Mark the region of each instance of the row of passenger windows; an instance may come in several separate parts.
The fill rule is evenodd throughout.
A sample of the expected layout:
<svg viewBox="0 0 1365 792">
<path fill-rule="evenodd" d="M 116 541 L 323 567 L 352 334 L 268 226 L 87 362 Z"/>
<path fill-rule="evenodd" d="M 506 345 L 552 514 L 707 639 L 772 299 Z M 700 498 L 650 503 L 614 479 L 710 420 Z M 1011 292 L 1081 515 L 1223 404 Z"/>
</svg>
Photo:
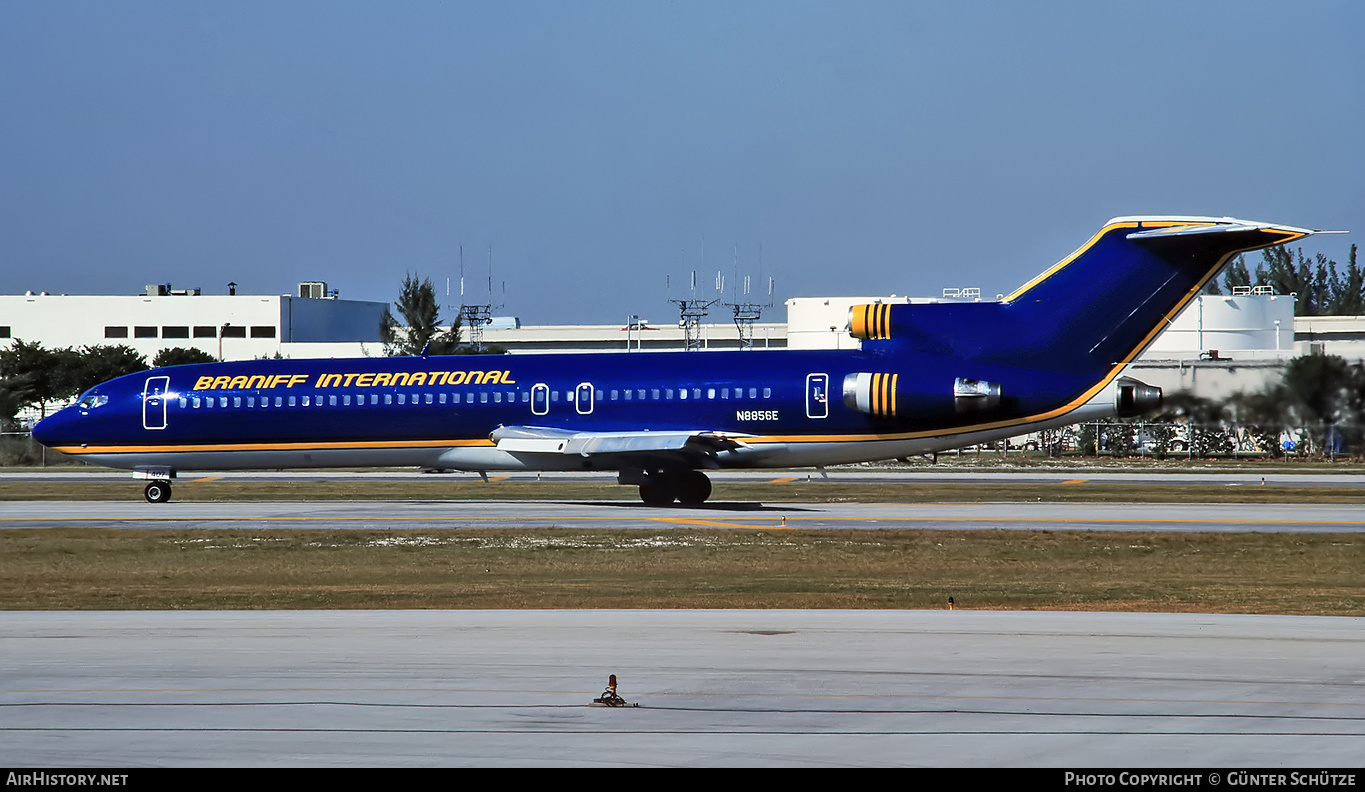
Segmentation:
<svg viewBox="0 0 1365 792">
<path fill-rule="evenodd" d="M 138 338 L 219 338 L 219 328 L 212 326 L 158 326 L 133 326 L 132 337 Z M 249 329 L 251 338 L 275 338 L 277 334 L 275 326 L 251 326 Z M 222 338 L 246 338 L 248 331 L 247 326 L 233 326 L 229 325 L 222 328 Z M 104 338 L 129 338 L 129 326 L 104 326 Z"/>
<path fill-rule="evenodd" d="M 531 392 L 524 391 L 487 391 L 456 393 L 445 392 L 362 394 L 321 394 L 262 396 L 214 396 L 180 395 L 178 400 L 180 408 L 232 408 L 283 407 L 390 405 L 446 404 L 531 403 Z M 595 401 L 644 401 L 702 399 L 703 388 L 655 389 L 595 389 Z M 743 399 L 746 388 L 705 388 L 707 399 Z M 564 401 L 574 403 L 576 394 L 574 390 L 560 391 L 549 391 L 550 402 Z M 751 388 L 747 389 L 748 399 L 771 398 L 771 388 Z"/>
</svg>

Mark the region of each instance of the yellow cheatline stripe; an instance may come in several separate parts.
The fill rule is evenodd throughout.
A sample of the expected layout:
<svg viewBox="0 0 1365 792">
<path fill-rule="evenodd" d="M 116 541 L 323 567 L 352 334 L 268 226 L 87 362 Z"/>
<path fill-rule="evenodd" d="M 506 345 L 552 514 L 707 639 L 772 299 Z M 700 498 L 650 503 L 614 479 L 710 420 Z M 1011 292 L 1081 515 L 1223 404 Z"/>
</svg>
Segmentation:
<svg viewBox="0 0 1365 792">
<path fill-rule="evenodd" d="M 1001 303 L 1009 303 L 1047 279 L 1079 257 L 1095 245 L 1103 237 L 1111 231 L 1122 228 L 1136 228 L 1140 225 L 1134 221 L 1130 223 L 1116 223 L 1104 227 L 1089 240 L 1067 257 L 1035 277 L 1003 299 Z"/>
<path fill-rule="evenodd" d="M 101 446 L 76 446 L 54 447 L 57 451 L 70 455 L 106 453 L 156 453 L 179 452 L 295 450 L 341 450 L 387 448 L 429 448 L 495 446 L 494 442 L 488 439 L 466 440 L 449 440 L 443 440 L 306 442 L 290 443 L 235 443 L 179 445 Z"/>
</svg>

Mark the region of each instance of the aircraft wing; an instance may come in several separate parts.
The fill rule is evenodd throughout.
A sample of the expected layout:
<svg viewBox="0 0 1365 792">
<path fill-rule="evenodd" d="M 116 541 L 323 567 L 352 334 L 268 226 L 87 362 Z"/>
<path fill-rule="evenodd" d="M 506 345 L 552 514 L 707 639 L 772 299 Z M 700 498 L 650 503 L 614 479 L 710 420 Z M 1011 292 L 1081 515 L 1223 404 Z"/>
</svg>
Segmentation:
<svg viewBox="0 0 1365 792">
<path fill-rule="evenodd" d="M 715 457 L 719 452 L 741 449 L 746 445 L 736 437 L 747 436 L 711 431 L 654 431 L 608 432 L 577 431 L 547 427 L 503 426 L 493 431 L 490 436 L 498 449 L 517 455 L 531 455 L 578 456 L 622 463 L 671 462 L 690 467 L 716 467 Z"/>
</svg>

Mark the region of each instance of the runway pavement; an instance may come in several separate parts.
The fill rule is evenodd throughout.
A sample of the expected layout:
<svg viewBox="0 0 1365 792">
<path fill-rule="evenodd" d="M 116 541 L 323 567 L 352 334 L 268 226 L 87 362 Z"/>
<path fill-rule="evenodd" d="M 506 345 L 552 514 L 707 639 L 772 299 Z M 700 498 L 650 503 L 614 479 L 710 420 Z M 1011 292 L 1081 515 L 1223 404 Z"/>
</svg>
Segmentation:
<svg viewBox="0 0 1365 792">
<path fill-rule="evenodd" d="M 253 529 L 296 528 L 363 529 L 442 529 L 556 527 L 650 529 L 670 527 L 871 529 L 875 528 L 1057 530 L 1330 532 L 1355 533 L 1365 531 L 1365 512 L 1356 504 L 1282 504 L 976 503 L 897 504 L 891 503 L 712 503 L 696 508 L 646 506 L 635 501 L 338 501 L 316 502 L 173 502 L 165 504 L 134 502 L 17 501 L 0 504 L 0 529 L 67 527 Z"/>
<path fill-rule="evenodd" d="M 198 612 L 0 613 L 0 764 L 13 767 L 167 766 L 546 766 L 742 766 L 1361 767 L 1365 757 L 1365 620 L 1352 618 L 942 611 L 401 611 L 397 612 Z M 589 707 L 614 672 L 634 710 Z"/>
</svg>

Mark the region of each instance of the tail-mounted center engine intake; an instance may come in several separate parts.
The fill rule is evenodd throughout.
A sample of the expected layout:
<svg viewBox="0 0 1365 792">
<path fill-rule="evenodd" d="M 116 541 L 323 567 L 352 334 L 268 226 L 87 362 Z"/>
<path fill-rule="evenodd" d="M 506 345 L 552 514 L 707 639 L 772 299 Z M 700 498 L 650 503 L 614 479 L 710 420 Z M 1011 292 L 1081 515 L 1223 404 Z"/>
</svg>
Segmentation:
<svg viewBox="0 0 1365 792">
<path fill-rule="evenodd" d="M 891 304 L 873 304 L 855 305 L 850 307 L 849 330 L 851 336 L 861 340 L 883 340 L 891 338 Z"/>
<path fill-rule="evenodd" d="M 1133 417 L 1161 409 L 1163 400 L 1163 394 L 1160 388 L 1147 385 L 1135 379 L 1124 377 L 1118 380 L 1115 401 L 1116 412 L 1119 417 Z"/>
</svg>

